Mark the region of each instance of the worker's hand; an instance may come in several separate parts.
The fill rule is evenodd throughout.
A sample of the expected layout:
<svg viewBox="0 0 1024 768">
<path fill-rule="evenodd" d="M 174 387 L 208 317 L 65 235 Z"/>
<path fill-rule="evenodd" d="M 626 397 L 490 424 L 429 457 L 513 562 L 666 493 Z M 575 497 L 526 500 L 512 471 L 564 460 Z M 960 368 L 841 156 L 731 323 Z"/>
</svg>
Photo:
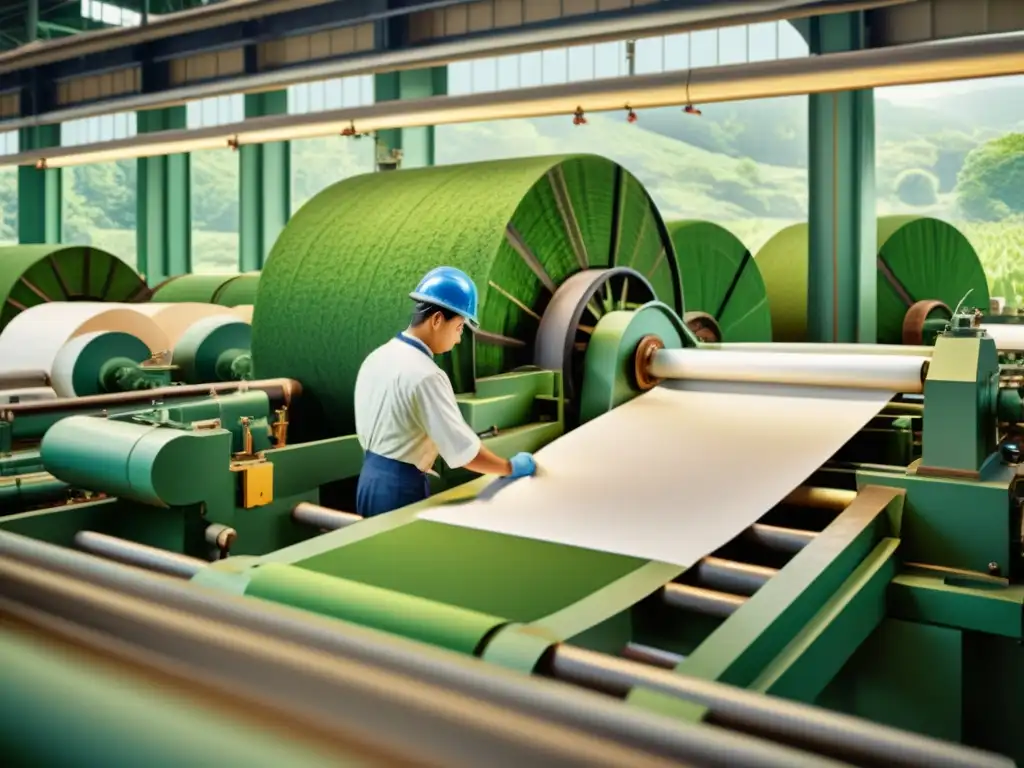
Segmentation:
<svg viewBox="0 0 1024 768">
<path fill-rule="evenodd" d="M 536 464 L 532 454 L 525 452 L 519 452 L 510 459 L 511 470 L 510 477 L 515 478 L 534 475 L 536 471 Z"/>
</svg>

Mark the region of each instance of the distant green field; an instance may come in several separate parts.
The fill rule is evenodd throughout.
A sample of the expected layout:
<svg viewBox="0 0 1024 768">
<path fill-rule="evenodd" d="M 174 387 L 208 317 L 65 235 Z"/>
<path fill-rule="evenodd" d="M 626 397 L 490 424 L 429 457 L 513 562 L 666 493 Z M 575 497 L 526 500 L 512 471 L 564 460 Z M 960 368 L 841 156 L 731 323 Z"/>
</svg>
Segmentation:
<svg viewBox="0 0 1024 768">
<path fill-rule="evenodd" d="M 1004 223 L 952 222 L 967 236 L 978 252 L 989 279 L 990 289 L 993 295 L 1005 297 L 1010 305 L 1024 304 L 1024 222 Z M 238 235 L 231 233 L 193 231 L 193 272 L 230 272 L 237 269 Z M 776 232 L 794 222 L 780 219 L 745 219 L 720 222 L 735 234 L 755 253 Z M 92 232 L 94 244 L 117 255 L 126 261 L 134 264 L 136 251 L 134 232 L 129 230 L 97 229 Z"/>
</svg>

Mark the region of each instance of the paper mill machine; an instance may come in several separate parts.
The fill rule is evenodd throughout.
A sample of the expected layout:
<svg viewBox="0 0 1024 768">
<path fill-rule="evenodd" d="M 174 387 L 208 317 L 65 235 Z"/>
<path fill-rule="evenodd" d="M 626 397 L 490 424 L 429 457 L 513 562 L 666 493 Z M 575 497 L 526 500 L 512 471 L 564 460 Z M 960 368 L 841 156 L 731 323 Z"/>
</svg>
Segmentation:
<svg viewBox="0 0 1024 768">
<path fill-rule="evenodd" d="M 103 413 L 116 419 L 152 409 L 155 404 L 209 396 L 210 391 L 239 389 L 237 382 L 251 379 L 251 327 L 238 310 L 204 303 L 156 303 L 145 301 L 150 294 L 141 278 L 131 268 L 112 255 L 98 249 L 76 246 L 19 246 L 0 249 L 0 296 L 6 295 L 0 314 L 0 516 L 89 496 L 88 490 L 69 486 L 43 470 L 38 448 L 47 429 L 67 415 Z M 194 389 L 200 383 L 218 385 Z"/>
<path fill-rule="evenodd" d="M 55 477 L 111 495 L 103 501 L 0 520 L 5 530 L 183 576 L 202 587 L 284 604 L 625 699 L 630 709 L 757 732 L 856 764 L 898 764 L 920 741 L 873 741 L 848 720 L 819 729 L 806 703 L 1020 758 L 1022 638 L 1021 525 L 1014 430 L 1022 418 L 1021 391 L 1002 380 L 994 343 L 963 314 L 927 349 L 869 346 L 843 354 L 810 345 L 801 352 L 750 351 L 700 345 L 681 319 L 684 309 L 670 242 L 646 194 L 629 174 L 604 159 L 581 156 L 415 170 L 345 180 L 312 199 L 287 226 L 261 275 L 253 323 L 255 375 L 288 376 L 302 383 L 284 446 L 274 448 L 266 427 L 225 412 L 222 421 L 188 424 L 166 409 L 143 422 L 72 416 L 51 427 L 42 444 L 43 461 Z M 446 489 L 419 505 L 365 522 L 346 510 L 344 480 L 358 473 L 358 448 L 351 434 L 351 384 L 363 355 L 407 322 L 406 286 L 439 259 L 469 271 L 482 287 L 482 332 L 446 360 L 466 418 L 502 453 L 538 448 L 542 475 L 512 484 L 448 477 Z M 211 522 L 236 527 L 234 545 L 214 562 L 205 535 Z M 739 717 L 715 683 L 749 690 Z"/>
</svg>

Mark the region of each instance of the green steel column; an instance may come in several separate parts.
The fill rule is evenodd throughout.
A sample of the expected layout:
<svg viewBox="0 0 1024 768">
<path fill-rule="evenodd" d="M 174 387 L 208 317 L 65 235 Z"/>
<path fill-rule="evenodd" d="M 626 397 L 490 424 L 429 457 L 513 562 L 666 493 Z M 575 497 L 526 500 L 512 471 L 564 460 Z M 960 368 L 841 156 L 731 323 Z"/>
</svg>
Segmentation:
<svg viewBox="0 0 1024 768">
<path fill-rule="evenodd" d="M 264 262 L 290 215 L 290 143 L 285 141 L 258 145 L 245 145 L 239 148 L 240 222 L 239 270 L 243 272 L 262 269 Z M 245 117 L 250 118 L 287 113 L 287 91 L 245 95 Z"/>
<path fill-rule="evenodd" d="M 447 66 L 427 69 L 380 74 L 375 76 L 375 99 L 379 102 L 400 99 L 405 100 L 447 95 Z M 430 166 L 434 164 L 435 151 L 434 140 L 435 131 L 433 127 L 383 130 L 378 133 L 378 157 L 388 155 L 393 148 L 403 152 L 401 167 L 410 168 Z"/>
<path fill-rule="evenodd" d="M 808 342 L 855 342 L 872 343 L 876 341 L 876 240 L 874 122 L 873 90 L 810 95 L 809 109 L 809 207 Z M 852 51 L 866 47 L 866 29 L 862 12 L 823 16 L 812 19 L 808 29 L 808 40 L 812 55 Z"/>
<path fill-rule="evenodd" d="M 32 244 L 57 243 L 61 242 L 62 186 L 61 168 L 40 170 L 33 166 L 18 166 L 18 234 L 20 243 Z M 60 125 L 45 125 L 20 130 L 19 134 L 21 151 L 60 146 Z"/>
<path fill-rule="evenodd" d="M 152 287 L 170 276 L 191 272 L 190 154 L 181 154 L 138 159 L 137 175 L 138 192 L 137 201 L 137 235 L 138 269 Z M 186 128 L 186 107 L 165 108 L 137 113 L 138 133 Z"/>
</svg>

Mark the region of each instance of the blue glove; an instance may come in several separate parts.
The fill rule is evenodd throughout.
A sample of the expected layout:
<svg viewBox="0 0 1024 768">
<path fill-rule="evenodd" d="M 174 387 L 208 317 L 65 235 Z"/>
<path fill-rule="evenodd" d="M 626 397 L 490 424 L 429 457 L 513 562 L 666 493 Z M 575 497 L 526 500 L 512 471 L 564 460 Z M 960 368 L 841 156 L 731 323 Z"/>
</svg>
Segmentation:
<svg viewBox="0 0 1024 768">
<path fill-rule="evenodd" d="M 510 478 L 516 478 L 534 475 L 536 471 L 536 464 L 532 454 L 525 452 L 519 452 L 510 459 L 511 471 Z"/>
</svg>

